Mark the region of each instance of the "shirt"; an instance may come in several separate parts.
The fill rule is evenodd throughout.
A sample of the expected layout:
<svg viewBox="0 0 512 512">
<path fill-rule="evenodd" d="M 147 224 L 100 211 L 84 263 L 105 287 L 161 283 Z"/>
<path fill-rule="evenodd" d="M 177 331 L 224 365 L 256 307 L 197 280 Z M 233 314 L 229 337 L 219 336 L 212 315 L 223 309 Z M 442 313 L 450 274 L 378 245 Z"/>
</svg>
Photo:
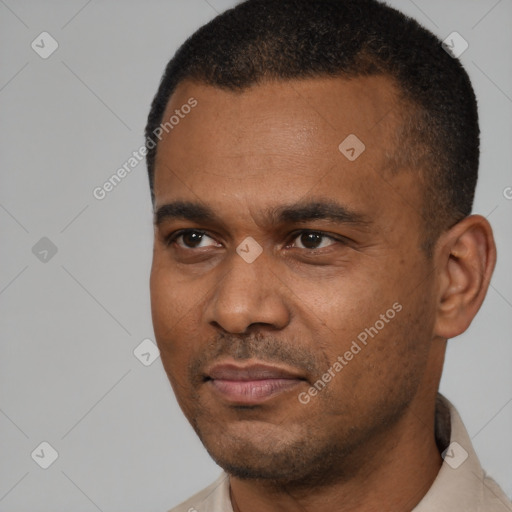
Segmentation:
<svg viewBox="0 0 512 512">
<path fill-rule="evenodd" d="M 494 480 L 487 476 L 481 466 L 463 422 L 453 405 L 443 395 L 438 394 L 435 431 L 437 445 L 442 453 L 443 463 L 437 476 L 427 493 L 412 512 L 512 512 L 512 504 Z M 215 482 L 169 512 L 233 512 L 229 489 L 229 476 L 224 472 Z"/>
</svg>

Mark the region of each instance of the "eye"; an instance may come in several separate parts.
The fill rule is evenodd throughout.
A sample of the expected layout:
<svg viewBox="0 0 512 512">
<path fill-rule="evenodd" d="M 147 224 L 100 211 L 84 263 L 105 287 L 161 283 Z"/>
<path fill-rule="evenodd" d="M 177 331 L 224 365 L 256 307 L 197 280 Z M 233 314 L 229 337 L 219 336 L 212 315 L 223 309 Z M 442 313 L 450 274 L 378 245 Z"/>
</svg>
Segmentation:
<svg viewBox="0 0 512 512">
<path fill-rule="evenodd" d="M 214 245 L 215 247 L 220 245 L 212 238 L 202 231 L 190 229 L 181 230 L 171 234 L 165 240 L 166 245 L 171 245 L 174 243 L 180 247 L 186 249 L 192 249 L 206 247 Z M 213 243 L 207 243 L 210 239 Z"/>
<path fill-rule="evenodd" d="M 312 250 L 327 247 L 337 242 L 338 240 L 321 232 L 309 231 L 303 231 L 294 238 L 293 241 L 298 241 L 299 245 L 295 246 L 299 248 Z"/>
</svg>

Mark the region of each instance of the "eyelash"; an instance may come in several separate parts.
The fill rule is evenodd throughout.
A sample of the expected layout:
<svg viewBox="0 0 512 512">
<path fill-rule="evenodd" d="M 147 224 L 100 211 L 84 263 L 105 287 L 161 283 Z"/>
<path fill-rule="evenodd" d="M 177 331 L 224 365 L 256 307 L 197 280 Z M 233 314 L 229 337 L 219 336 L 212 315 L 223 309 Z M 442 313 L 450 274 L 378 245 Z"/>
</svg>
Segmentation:
<svg viewBox="0 0 512 512">
<path fill-rule="evenodd" d="M 211 236 L 205 231 L 199 230 L 200 229 L 187 228 L 172 233 L 164 238 L 164 242 L 166 246 L 170 247 L 180 236 L 185 235 L 191 233 L 196 233 L 207 236 L 213 239 L 216 239 Z M 307 234 L 316 234 L 328 239 L 342 244 L 347 244 L 342 238 L 335 237 L 332 235 L 327 234 L 321 231 L 311 230 L 300 230 L 294 232 L 290 234 L 290 241 L 297 239 L 300 235 Z M 312 252 L 320 250 L 325 248 L 309 249 L 305 248 L 306 251 Z M 184 248 L 187 250 L 194 250 L 194 248 Z"/>
</svg>

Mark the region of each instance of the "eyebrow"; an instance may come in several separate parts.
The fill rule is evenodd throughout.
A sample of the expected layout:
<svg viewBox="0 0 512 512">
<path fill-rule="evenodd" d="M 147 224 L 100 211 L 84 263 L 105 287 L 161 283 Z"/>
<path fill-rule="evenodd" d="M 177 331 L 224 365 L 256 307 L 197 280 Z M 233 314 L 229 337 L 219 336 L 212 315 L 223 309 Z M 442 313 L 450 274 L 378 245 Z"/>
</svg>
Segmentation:
<svg viewBox="0 0 512 512">
<path fill-rule="evenodd" d="M 366 215 L 352 210 L 330 199 L 326 200 L 299 201 L 295 203 L 268 208 L 264 212 L 271 224 L 303 223 L 315 220 L 327 220 L 336 223 L 341 223 L 366 226 L 372 223 Z M 175 201 L 163 205 L 157 208 L 154 215 L 154 223 L 157 227 L 167 220 L 180 219 L 199 223 L 224 224 L 220 218 L 211 207 L 197 202 L 185 201 Z"/>
</svg>

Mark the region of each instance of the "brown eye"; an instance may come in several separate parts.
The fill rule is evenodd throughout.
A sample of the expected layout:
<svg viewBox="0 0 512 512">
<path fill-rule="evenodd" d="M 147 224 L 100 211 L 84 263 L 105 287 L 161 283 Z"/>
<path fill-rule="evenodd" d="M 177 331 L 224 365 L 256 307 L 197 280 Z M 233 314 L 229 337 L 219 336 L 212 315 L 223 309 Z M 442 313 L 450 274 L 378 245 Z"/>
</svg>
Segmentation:
<svg viewBox="0 0 512 512">
<path fill-rule="evenodd" d="M 300 248 L 312 250 L 326 247 L 337 242 L 334 238 L 326 235 L 320 232 L 302 232 L 293 240 L 300 242 L 296 246 Z"/>
<path fill-rule="evenodd" d="M 182 230 L 172 234 L 168 239 L 166 243 L 170 245 L 174 243 L 180 247 L 186 249 L 192 249 L 210 246 L 218 246 L 217 242 L 212 238 L 202 231 L 196 230 Z M 209 240 L 213 242 L 208 243 Z"/>
<path fill-rule="evenodd" d="M 181 238 L 185 246 L 189 247 L 190 248 L 194 248 L 198 246 L 201 242 L 204 236 L 204 234 L 199 232 L 188 232 L 181 235 Z"/>
</svg>

